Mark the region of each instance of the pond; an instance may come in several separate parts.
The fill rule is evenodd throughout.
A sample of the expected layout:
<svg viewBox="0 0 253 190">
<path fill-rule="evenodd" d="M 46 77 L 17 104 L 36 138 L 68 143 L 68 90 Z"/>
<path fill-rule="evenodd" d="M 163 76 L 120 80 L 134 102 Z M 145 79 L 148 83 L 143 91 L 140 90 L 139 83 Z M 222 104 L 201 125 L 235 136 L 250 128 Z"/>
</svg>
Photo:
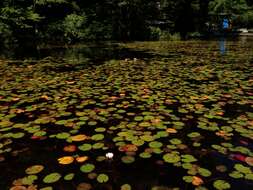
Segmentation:
<svg viewBox="0 0 253 190">
<path fill-rule="evenodd" d="M 218 41 L 152 42 L 109 43 L 67 46 L 43 46 L 29 49 L 28 47 L 14 49 L 10 51 L 2 50 L 0 57 L 0 169 L 0 189 L 23 190 L 143 190 L 209 190 L 216 189 L 253 190 L 253 41 L 248 40 L 229 41 L 223 38 Z"/>
</svg>

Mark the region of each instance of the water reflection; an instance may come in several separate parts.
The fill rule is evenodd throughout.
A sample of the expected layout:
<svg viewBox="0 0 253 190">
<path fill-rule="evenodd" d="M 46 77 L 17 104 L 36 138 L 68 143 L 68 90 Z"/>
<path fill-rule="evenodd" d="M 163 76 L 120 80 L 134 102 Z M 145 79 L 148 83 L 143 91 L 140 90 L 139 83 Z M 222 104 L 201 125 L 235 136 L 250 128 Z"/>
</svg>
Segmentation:
<svg viewBox="0 0 253 190">
<path fill-rule="evenodd" d="M 226 42 L 224 37 L 223 37 L 221 38 L 220 38 L 219 42 L 219 46 L 220 54 L 223 55 L 226 53 Z"/>
</svg>

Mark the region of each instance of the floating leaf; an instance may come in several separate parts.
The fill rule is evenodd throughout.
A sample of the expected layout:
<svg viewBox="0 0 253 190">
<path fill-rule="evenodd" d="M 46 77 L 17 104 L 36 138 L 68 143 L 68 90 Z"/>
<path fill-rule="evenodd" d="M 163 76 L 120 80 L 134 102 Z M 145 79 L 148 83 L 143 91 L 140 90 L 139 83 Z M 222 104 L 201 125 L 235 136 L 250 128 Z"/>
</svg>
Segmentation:
<svg viewBox="0 0 253 190">
<path fill-rule="evenodd" d="M 80 146 L 78 146 L 78 150 L 79 149 L 82 151 L 88 151 L 92 149 L 92 145 L 90 144 L 84 144 Z"/>
<path fill-rule="evenodd" d="M 10 190 L 26 190 L 28 189 L 24 186 L 20 186 L 22 185 L 19 186 L 15 186 L 10 188 Z"/>
<path fill-rule="evenodd" d="M 52 190 L 54 189 L 50 186 L 42 188 L 39 190 Z"/>
<path fill-rule="evenodd" d="M 83 134 L 79 134 L 79 135 L 72 136 L 70 137 L 72 141 L 77 141 L 77 142 L 86 140 L 89 138 L 87 136 Z"/>
<path fill-rule="evenodd" d="M 198 160 L 193 156 L 188 154 L 180 156 L 182 157 L 182 161 L 185 162 L 189 163 L 190 162 L 194 162 Z"/>
<path fill-rule="evenodd" d="M 81 166 L 80 169 L 81 171 L 85 173 L 89 173 L 93 171 L 95 169 L 95 165 L 87 163 L 87 164 Z"/>
<path fill-rule="evenodd" d="M 104 147 L 104 143 L 96 143 L 94 144 L 93 144 L 92 148 L 95 149 L 99 149 Z"/>
<path fill-rule="evenodd" d="M 216 180 L 213 184 L 214 187 L 219 190 L 230 189 L 230 187 L 231 187 L 229 183 L 224 180 Z"/>
<path fill-rule="evenodd" d="M 174 138 L 170 140 L 171 144 L 176 145 L 182 144 L 182 141 L 178 139 Z"/>
<path fill-rule="evenodd" d="M 56 173 L 52 173 L 44 177 L 43 182 L 46 183 L 54 183 L 58 181 L 61 177 L 61 174 L 54 172 Z"/>
<path fill-rule="evenodd" d="M 163 158 L 165 162 L 172 163 L 176 163 L 180 161 L 180 156 L 179 156 L 176 154 L 170 153 L 168 153 L 164 155 Z"/>
<path fill-rule="evenodd" d="M 75 152 L 76 150 L 76 146 L 74 145 L 69 145 L 65 146 L 63 150 L 66 152 Z"/>
<path fill-rule="evenodd" d="M 192 132 L 187 135 L 187 136 L 191 138 L 195 138 L 200 136 L 200 133 L 196 132 Z"/>
<path fill-rule="evenodd" d="M 192 183 L 193 179 L 193 176 L 183 176 L 183 180 L 188 183 Z"/>
<path fill-rule="evenodd" d="M 247 157 L 246 156 L 245 161 L 248 165 L 253 166 L 253 157 Z"/>
<path fill-rule="evenodd" d="M 92 140 L 99 141 L 104 139 L 104 135 L 102 134 L 95 134 L 97 135 L 93 135 L 91 138 Z"/>
<path fill-rule="evenodd" d="M 100 183 L 106 183 L 109 179 L 108 175 L 104 174 L 99 174 L 97 177 L 97 181 Z"/>
<path fill-rule="evenodd" d="M 88 160 L 88 156 L 78 156 L 80 157 L 76 157 L 76 161 L 80 163 L 84 162 Z"/>
<path fill-rule="evenodd" d="M 211 176 L 212 173 L 207 169 L 203 168 L 199 168 L 198 171 L 201 176 L 207 177 Z"/>
<path fill-rule="evenodd" d="M 74 173 L 69 173 L 71 174 L 68 174 L 64 176 L 64 180 L 69 181 L 73 179 L 75 175 Z"/>
<path fill-rule="evenodd" d="M 150 158 L 152 155 L 150 153 L 146 152 L 142 152 L 142 154 L 141 152 L 139 156 L 142 158 Z"/>
<path fill-rule="evenodd" d="M 71 136 L 69 135 L 71 134 L 64 132 L 60 133 L 59 132 L 56 136 L 56 138 L 61 139 L 66 139 Z"/>
<path fill-rule="evenodd" d="M 121 146 L 119 147 L 119 151 L 124 152 L 136 152 L 138 149 L 136 145 L 130 144 L 126 144 L 128 145 Z"/>
<path fill-rule="evenodd" d="M 202 179 L 200 178 L 201 177 L 193 176 L 192 183 L 193 185 L 198 186 L 202 185 L 204 183 Z"/>
<path fill-rule="evenodd" d="M 130 185 L 129 184 L 125 184 L 123 185 L 122 185 L 120 190 L 131 190 L 132 189 Z"/>
<path fill-rule="evenodd" d="M 160 142 L 158 141 L 154 141 L 149 143 L 149 147 L 154 148 L 159 148 L 163 146 L 164 145 Z"/>
<path fill-rule="evenodd" d="M 253 173 L 249 173 L 251 174 L 246 174 L 245 177 L 245 179 L 249 180 L 253 180 Z"/>
<path fill-rule="evenodd" d="M 105 128 L 99 127 L 101 128 L 96 128 L 95 131 L 98 132 L 105 132 L 106 130 L 106 128 Z"/>
<path fill-rule="evenodd" d="M 40 165 L 33 165 L 35 166 L 31 166 L 26 169 L 25 172 L 30 175 L 32 174 L 36 174 L 41 172 L 44 168 L 44 166 Z"/>
<path fill-rule="evenodd" d="M 31 175 L 27 176 L 23 178 L 22 179 L 22 184 L 25 185 L 31 185 L 35 182 L 34 181 L 38 179 L 39 178 L 35 175 Z"/>
<path fill-rule="evenodd" d="M 133 119 L 136 121 L 142 121 L 143 119 L 143 117 L 141 116 L 137 116 Z"/>
<path fill-rule="evenodd" d="M 77 187 L 77 189 L 75 190 L 91 190 L 92 189 L 92 185 L 88 183 L 80 183 Z"/>
<path fill-rule="evenodd" d="M 13 138 L 17 139 L 21 138 L 25 136 L 25 134 L 21 132 L 17 133 L 15 133 L 11 135 Z"/>
<path fill-rule="evenodd" d="M 123 156 L 121 159 L 123 163 L 128 164 L 133 163 L 135 160 L 135 158 L 131 156 Z"/>
<path fill-rule="evenodd" d="M 154 140 L 154 137 L 149 135 L 144 135 L 140 137 L 142 140 L 149 142 Z"/>
<path fill-rule="evenodd" d="M 250 174 L 251 173 L 251 169 L 248 167 L 246 167 L 241 164 L 235 164 L 234 168 L 238 171 L 245 174 Z"/>
<path fill-rule="evenodd" d="M 236 179 L 241 178 L 245 177 L 244 176 L 243 174 L 238 171 L 233 171 L 233 172 L 229 174 L 229 176 Z"/>
<path fill-rule="evenodd" d="M 66 156 L 62 157 L 58 159 L 58 163 L 61 164 L 65 165 L 70 164 L 74 161 L 74 158 L 71 156 Z"/>
<path fill-rule="evenodd" d="M 132 145 L 133 144 L 137 146 L 141 146 L 145 143 L 144 140 L 140 139 L 136 139 L 132 141 Z"/>
<path fill-rule="evenodd" d="M 173 128 L 168 128 L 167 127 L 166 132 L 170 133 L 174 133 L 172 134 L 177 133 L 177 130 Z"/>
</svg>

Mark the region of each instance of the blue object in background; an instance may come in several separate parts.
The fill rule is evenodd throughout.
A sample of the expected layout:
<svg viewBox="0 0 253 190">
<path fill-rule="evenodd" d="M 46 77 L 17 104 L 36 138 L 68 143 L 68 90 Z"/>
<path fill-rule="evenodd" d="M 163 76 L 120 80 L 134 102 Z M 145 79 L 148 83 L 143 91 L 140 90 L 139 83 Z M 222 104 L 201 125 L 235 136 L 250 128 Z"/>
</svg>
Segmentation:
<svg viewBox="0 0 253 190">
<path fill-rule="evenodd" d="M 227 19 L 223 19 L 223 24 L 222 25 L 223 29 L 228 29 L 229 27 L 229 20 Z"/>
</svg>

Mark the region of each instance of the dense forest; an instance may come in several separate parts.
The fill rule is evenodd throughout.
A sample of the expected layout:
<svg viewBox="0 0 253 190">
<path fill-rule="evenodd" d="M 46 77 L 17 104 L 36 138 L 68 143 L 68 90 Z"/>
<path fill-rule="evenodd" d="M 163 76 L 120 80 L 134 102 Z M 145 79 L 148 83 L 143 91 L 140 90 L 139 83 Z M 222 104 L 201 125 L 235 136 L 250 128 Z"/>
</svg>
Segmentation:
<svg viewBox="0 0 253 190">
<path fill-rule="evenodd" d="M 152 40 L 176 38 L 178 36 L 184 37 L 188 34 L 204 34 L 212 21 L 215 25 L 219 24 L 219 15 L 223 15 L 227 16 L 231 23 L 233 28 L 246 27 L 253 27 L 253 0 L 1 0 L 0 5 L 0 41 L 6 43 L 30 39 L 43 40 L 43 41 L 74 42 L 82 40 L 88 41 L 95 40 Z"/>
</svg>

